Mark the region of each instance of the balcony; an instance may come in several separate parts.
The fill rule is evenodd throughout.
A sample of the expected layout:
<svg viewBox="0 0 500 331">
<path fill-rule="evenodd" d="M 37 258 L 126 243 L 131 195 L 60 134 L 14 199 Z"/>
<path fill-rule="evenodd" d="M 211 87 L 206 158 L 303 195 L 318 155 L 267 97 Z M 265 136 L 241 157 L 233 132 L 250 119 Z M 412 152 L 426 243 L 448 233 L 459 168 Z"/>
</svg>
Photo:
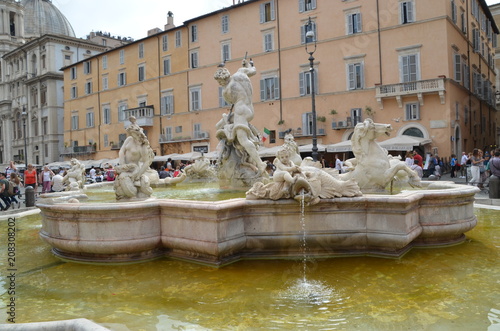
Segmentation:
<svg viewBox="0 0 500 331">
<path fill-rule="evenodd" d="M 357 124 L 362 122 L 362 120 L 361 116 L 356 116 L 354 117 L 347 117 L 345 120 L 337 121 L 332 122 L 332 129 L 335 130 L 345 129 L 354 128 Z"/>
<path fill-rule="evenodd" d="M 72 157 L 77 156 L 88 155 L 96 153 L 96 148 L 95 144 L 93 145 L 80 146 L 66 147 L 64 148 L 61 154 L 61 156 Z"/>
<path fill-rule="evenodd" d="M 161 134 L 159 139 L 159 143 L 168 143 L 181 142 L 198 141 L 209 140 L 210 136 L 209 132 L 203 131 L 196 131 L 191 134 L 188 134 L 184 136 L 182 135 L 178 135 L 176 136 Z"/>
<path fill-rule="evenodd" d="M 418 99 L 421 106 L 423 105 L 423 94 L 432 94 L 434 93 L 439 94 L 441 104 L 445 103 L 445 77 L 439 77 L 441 78 L 427 80 L 423 80 L 411 82 L 385 85 L 378 85 L 376 88 L 376 99 L 380 106 L 380 109 L 383 109 L 383 98 L 396 98 L 399 107 L 403 108 L 402 97 L 405 96 L 417 96 Z"/>
<path fill-rule="evenodd" d="M 154 106 L 150 105 L 152 106 L 147 106 L 135 108 L 128 109 L 124 111 L 124 118 L 126 119 L 124 122 L 124 127 L 127 128 L 131 124 L 129 120 L 130 116 L 134 116 L 137 120 L 137 124 L 142 127 L 153 126 L 154 110 Z"/>
</svg>

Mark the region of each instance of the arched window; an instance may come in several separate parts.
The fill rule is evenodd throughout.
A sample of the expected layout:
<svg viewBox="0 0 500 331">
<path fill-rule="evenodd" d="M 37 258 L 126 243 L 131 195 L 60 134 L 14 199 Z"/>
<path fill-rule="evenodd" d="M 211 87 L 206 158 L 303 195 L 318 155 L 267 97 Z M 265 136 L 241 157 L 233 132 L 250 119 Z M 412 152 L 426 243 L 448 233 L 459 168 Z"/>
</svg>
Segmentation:
<svg viewBox="0 0 500 331">
<path fill-rule="evenodd" d="M 413 127 L 411 128 L 409 128 L 404 131 L 403 134 L 404 135 L 416 137 L 424 138 L 424 134 L 423 133 L 420 129 Z"/>
</svg>

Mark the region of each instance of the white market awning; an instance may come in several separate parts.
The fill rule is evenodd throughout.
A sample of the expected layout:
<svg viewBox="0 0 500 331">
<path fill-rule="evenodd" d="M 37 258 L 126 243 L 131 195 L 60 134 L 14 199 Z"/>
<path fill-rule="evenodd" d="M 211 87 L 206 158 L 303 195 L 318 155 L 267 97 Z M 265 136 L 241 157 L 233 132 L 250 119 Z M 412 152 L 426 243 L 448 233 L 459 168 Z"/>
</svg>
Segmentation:
<svg viewBox="0 0 500 331">
<path fill-rule="evenodd" d="M 343 141 L 335 144 L 327 145 L 326 147 L 326 151 L 331 153 L 340 152 L 348 152 L 352 151 L 352 144 L 351 140 L 346 140 L 348 141 Z"/>
<path fill-rule="evenodd" d="M 378 143 L 379 145 L 389 151 L 406 151 L 413 150 L 414 147 L 428 144 L 432 142 L 432 140 L 428 138 L 424 138 L 405 135 L 401 135 Z"/>
<path fill-rule="evenodd" d="M 297 147 L 299 148 L 299 152 L 302 153 L 308 152 L 312 152 L 312 144 L 306 144 L 308 145 L 304 145 Z M 327 147 L 326 145 L 318 144 L 317 143 L 318 152 L 325 152 Z"/>
</svg>

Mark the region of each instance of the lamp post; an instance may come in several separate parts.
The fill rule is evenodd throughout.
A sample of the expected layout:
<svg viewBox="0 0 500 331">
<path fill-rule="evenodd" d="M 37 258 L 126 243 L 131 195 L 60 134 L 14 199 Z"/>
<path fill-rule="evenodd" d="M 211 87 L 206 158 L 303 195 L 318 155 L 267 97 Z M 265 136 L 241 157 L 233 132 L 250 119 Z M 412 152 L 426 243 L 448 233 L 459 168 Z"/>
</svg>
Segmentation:
<svg viewBox="0 0 500 331">
<path fill-rule="evenodd" d="M 314 30 L 314 24 L 309 16 L 308 22 L 306 26 L 305 45 L 306 52 L 309 54 L 310 69 L 309 67 L 310 74 L 311 86 L 312 118 L 312 155 L 313 161 L 318 161 L 317 133 L 317 121 L 315 103 L 314 64 L 314 59 L 313 55 L 316 50 L 316 39 Z M 314 46 L 312 49 L 308 48 L 309 41 L 314 42 Z"/>
<path fill-rule="evenodd" d="M 26 107 L 27 106 L 23 105 L 23 111 L 21 115 L 23 120 L 23 128 L 24 146 L 24 155 L 25 167 L 26 169 L 28 164 L 27 147 L 26 126 L 26 120 L 27 116 Z"/>
</svg>

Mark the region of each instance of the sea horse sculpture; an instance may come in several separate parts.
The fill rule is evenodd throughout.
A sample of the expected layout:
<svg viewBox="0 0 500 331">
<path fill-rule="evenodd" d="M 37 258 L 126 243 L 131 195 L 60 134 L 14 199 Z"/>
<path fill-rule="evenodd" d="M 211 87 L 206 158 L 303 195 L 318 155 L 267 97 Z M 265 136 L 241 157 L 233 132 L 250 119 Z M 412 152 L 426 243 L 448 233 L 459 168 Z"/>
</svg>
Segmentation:
<svg viewBox="0 0 500 331">
<path fill-rule="evenodd" d="M 350 171 L 339 176 L 344 180 L 355 180 L 363 192 L 381 191 L 385 189 L 393 180 L 405 182 L 412 186 L 421 187 L 420 179 L 417 173 L 409 168 L 406 164 L 399 159 L 395 158 L 388 154 L 387 150 L 381 147 L 375 140 L 379 136 L 385 135 L 389 136 L 391 131 L 393 130 L 391 124 L 386 124 L 374 123 L 372 119 L 368 118 L 363 122 L 356 125 L 352 138 L 352 150 L 355 158 L 345 161 Z"/>
</svg>

